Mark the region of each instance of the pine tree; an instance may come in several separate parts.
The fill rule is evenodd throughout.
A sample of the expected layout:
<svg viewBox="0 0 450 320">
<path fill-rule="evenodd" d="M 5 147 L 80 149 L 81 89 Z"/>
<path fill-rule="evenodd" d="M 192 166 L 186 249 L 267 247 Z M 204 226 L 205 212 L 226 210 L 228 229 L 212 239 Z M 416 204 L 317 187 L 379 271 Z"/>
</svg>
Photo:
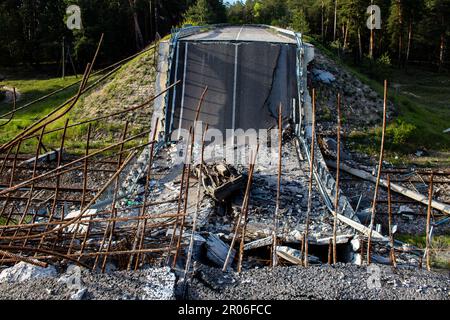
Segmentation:
<svg viewBox="0 0 450 320">
<path fill-rule="evenodd" d="M 224 5 L 222 1 L 216 0 L 197 0 L 197 2 L 189 8 L 186 12 L 184 16 L 185 21 L 191 24 L 200 25 L 219 23 L 225 22 L 226 18 L 226 10 Z"/>
</svg>

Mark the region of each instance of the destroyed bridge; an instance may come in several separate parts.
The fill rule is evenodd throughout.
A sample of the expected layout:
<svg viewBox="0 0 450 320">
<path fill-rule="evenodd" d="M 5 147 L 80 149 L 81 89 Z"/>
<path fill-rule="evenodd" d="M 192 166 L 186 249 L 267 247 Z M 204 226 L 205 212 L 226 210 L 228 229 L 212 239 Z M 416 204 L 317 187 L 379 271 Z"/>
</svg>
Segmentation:
<svg viewBox="0 0 450 320">
<path fill-rule="evenodd" d="M 189 278 L 195 261 L 223 268 L 250 268 L 261 265 L 324 263 L 332 250 L 338 261 L 360 263 L 364 260 L 367 238 L 373 240 L 373 260 L 384 261 L 377 248 L 401 247 L 401 243 L 391 241 L 369 224 L 362 224 L 344 193 L 338 193 L 336 179 L 331 175 L 317 142 L 314 115 L 315 100 L 307 81 L 308 65 L 314 58 L 314 48 L 303 41 L 301 34 L 268 26 L 207 26 L 175 29 L 170 39 L 150 48 L 158 58 L 157 65 L 156 94 L 144 104 L 110 115 L 122 117 L 146 105 L 153 105 L 149 131 L 131 134 L 133 123 L 124 123 L 121 140 L 95 152 L 89 145 L 96 121 L 108 119 L 109 115 L 75 123 L 67 121 L 64 127 L 50 130 L 45 128 L 63 116 L 67 116 L 79 98 L 95 88 L 118 70 L 122 63 L 106 68 L 92 85 L 87 85 L 96 57 L 86 70 L 77 95 L 1 147 L 0 232 L 0 266 L 7 267 L 22 261 L 40 266 L 76 264 L 103 272 L 110 267 L 136 270 L 142 267 L 167 265 Z M 255 152 L 248 166 L 228 162 L 219 147 L 212 158 L 203 158 L 204 148 L 220 144 L 190 139 L 204 133 L 196 131 L 198 121 L 225 135 L 227 130 L 274 129 L 280 132 L 270 143 L 279 151 L 276 158 L 264 152 Z M 75 156 L 65 145 L 65 137 L 72 129 L 89 122 L 85 156 Z M 61 140 L 52 151 L 45 151 L 42 141 L 45 134 L 60 131 Z M 36 142 L 36 154 L 27 156 L 21 153 L 21 144 Z M 236 146 L 231 143 L 231 152 L 256 147 L 252 144 Z M 191 134 L 181 139 L 181 129 Z M 179 162 L 180 150 L 186 161 Z"/>
</svg>

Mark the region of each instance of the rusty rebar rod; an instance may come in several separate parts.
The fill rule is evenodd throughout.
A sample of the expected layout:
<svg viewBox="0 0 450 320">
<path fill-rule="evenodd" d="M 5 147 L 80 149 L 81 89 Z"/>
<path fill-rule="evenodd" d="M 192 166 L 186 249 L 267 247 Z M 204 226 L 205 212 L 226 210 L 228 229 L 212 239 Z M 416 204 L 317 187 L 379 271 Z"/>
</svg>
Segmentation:
<svg viewBox="0 0 450 320">
<path fill-rule="evenodd" d="M 1 127 L 5 126 L 11 122 L 14 117 L 17 110 L 16 109 L 16 89 L 14 86 L 13 91 L 13 109 L 9 119 L 4 123 L 3 122 L 0 126 Z"/>
<path fill-rule="evenodd" d="M 71 128 L 95 122 L 101 120 L 103 120 L 120 115 L 143 108 L 149 105 L 156 99 L 164 94 L 182 81 L 180 79 L 156 95 L 150 98 L 146 101 L 140 105 L 131 107 L 114 113 L 85 120 L 74 123 L 68 126 L 68 128 Z M 59 131 L 64 130 L 64 127 L 60 127 L 58 128 L 52 129 L 45 132 L 45 135 Z M 24 138 L 24 140 L 31 139 L 37 136 L 31 136 Z"/>
<path fill-rule="evenodd" d="M 53 220 L 53 217 L 55 213 L 57 205 L 58 195 L 60 191 L 61 176 L 59 174 L 56 178 L 55 192 L 52 204 L 51 209 L 50 215 L 48 219 L 49 222 Z M 66 119 L 65 126 L 61 139 L 60 150 L 58 153 L 57 160 L 57 167 L 61 166 L 62 160 L 62 156 L 65 144 L 65 140 L 67 131 L 67 127 L 70 119 Z M 64 220 L 64 210 L 61 210 L 61 220 Z M 44 241 L 45 240 L 45 236 L 41 238 L 41 240 L 39 246 L 39 248 Z M 24 246 L 26 246 L 26 241 L 28 240 L 25 240 Z M 56 239 L 54 244 L 55 246 L 56 244 Z"/>
<path fill-rule="evenodd" d="M 331 265 L 333 260 L 332 261 L 333 257 L 333 239 L 329 239 L 328 252 L 328 264 Z"/>
<path fill-rule="evenodd" d="M 236 223 L 234 234 L 223 266 L 222 271 L 224 272 L 228 269 L 229 263 L 229 261 L 231 257 L 231 253 L 233 249 L 240 229 L 244 214 L 245 208 L 246 207 L 249 200 L 252 183 L 251 183 L 253 176 L 254 168 L 255 166 L 253 161 L 251 162 L 249 166 L 249 171 L 247 183 L 245 191 L 242 205 L 241 210 L 238 216 Z M 259 150 L 259 145 L 258 143 L 257 150 Z M 257 156 L 256 155 L 258 151 L 257 151 L 255 155 L 255 157 Z"/>
<path fill-rule="evenodd" d="M 54 256 L 71 261 L 85 268 L 89 268 L 87 265 L 79 261 L 78 261 L 70 256 L 65 255 L 55 251 L 46 250 L 41 248 L 41 249 L 33 247 L 10 246 L 8 246 L 0 245 L 0 250 L 8 251 L 12 251 L 31 252 L 36 253 L 36 252 Z"/>
<path fill-rule="evenodd" d="M 387 79 L 384 82 L 384 93 L 383 116 L 382 139 L 381 141 L 380 154 L 377 176 L 372 208 L 369 236 L 368 235 L 367 254 L 367 262 L 370 266 L 371 260 L 371 245 L 373 229 L 375 220 L 377 200 L 378 200 L 378 194 L 383 164 L 384 151 L 385 137 L 386 132 L 387 112 Z"/>
<path fill-rule="evenodd" d="M 188 161 L 186 167 L 185 177 L 186 183 L 185 190 L 184 194 L 185 194 L 184 198 L 183 211 L 184 214 L 181 220 L 179 235 L 178 234 L 177 243 L 173 265 L 175 266 L 181 249 L 181 245 L 186 218 L 189 194 L 190 182 L 190 175 L 192 159 L 195 135 L 194 130 L 191 126 L 191 141 L 190 148 L 188 145 L 186 152 L 188 152 Z"/>
<path fill-rule="evenodd" d="M 22 110 L 31 106 L 46 99 L 74 86 L 81 83 L 82 79 L 81 79 L 69 85 L 62 88 L 56 90 L 48 94 L 38 98 L 32 101 L 21 107 L 17 108 L 16 112 Z M 115 68 L 114 70 L 119 70 L 121 67 L 116 68 L 118 66 L 125 62 L 126 62 L 155 48 L 155 46 L 151 46 L 139 52 L 117 62 L 111 65 L 99 70 L 92 73 L 92 76 L 102 73 L 112 68 Z M 0 115 L 0 119 L 1 118 L 11 115 L 14 111 L 10 111 L 10 112 Z"/>
<path fill-rule="evenodd" d="M 96 213 L 94 214 L 85 214 L 82 218 L 93 218 L 89 223 L 126 222 L 137 220 L 148 220 L 166 218 L 174 218 L 183 216 L 183 214 L 171 213 L 156 214 L 141 216 L 118 217 L 112 218 L 94 218 L 103 214 Z M 60 225 L 66 221 L 71 221 L 67 219 L 63 221 L 54 221 L 46 223 L 36 223 L 32 225 L 31 224 L 0 226 L 3 230 L 13 231 L 17 228 L 33 228 L 49 226 L 55 226 Z M 80 220 L 73 224 L 85 224 L 89 221 L 85 220 Z"/>
<path fill-rule="evenodd" d="M 5 257 L 7 257 L 13 260 L 14 261 L 20 261 L 24 262 L 40 267 L 46 268 L 48 267 L 48 263 L 37 261 L 37 260 L 26 257 L 19 255 L 14 254 L 3 250 L 0 250 L 0 254 Z"/>
<path fill-rule="evenodd" d="M 97 155 L 109 150 L 122 144 L 122 142 L 118 142 L 109 146 L 92 153 L 90 155 L 82 157 L 69 163 L 64 165 L 31 179 L 20 183 L 10 188 L 0 191 L 0 195 L 6 194 L 19 189 L 23 187 L 31 184 L 37 180 L 44 178 L 47 178 L 52 175 L 63 169 L 73 166 L 73 165 L 83 161 L 88 158 L 91 158 Z M 145 135 L 151 131 L 148 130 L 133 136 L 125 140 L 124 142 L 128 142 Z M 136 148 L 144 146 L 142 145 Z M 150 142 L 153 143 L 155 142 Z M 128 150 L 129 151 L 132 149 Z"/>
<path fill-rule="evenodd" d="M 18 144 L 17 145 L 13 162 L 13 166 L 11 172 L 9 184 L 10 187 L 12 187 L 14 181 L 14 177 L 16 169 L 17 162 L 17 158 L 20 151 L 22 140 L 19 140 Z M 6 211 L 6 210 L 11 196 L 12 195 L 8 194 L 1 212 L 0 217 L 2 217 Z M 13 212 L 13 206 L 11 206 L 11 209 L 6 220 L 5 225 L 8 225 L 11 220 Z M 3 234 L 3 229 L 0 234 L 0 238 Z"/>
<path fill-rule="evenodd" d="M 144 188 L 144 198 L 141 213 L 141 215 L 145 215 L 147 208 L 146 204 L 149 196 L 150 190 L 150 186 L 152 179 L 152 170 L 154 158 L 154 144 L 152 144 L 150 148 L 149 160 L 147 173 L 146 178 L 146 184 Z M 142 250 L 144 243 L 144 239 L 146 231 L 147 224 L 147 220 L 143 220 L 143 225 L 139 241 L 138 250 Z M 157 118 L 154 125 L 154 129 L 151 142 L 156 140 L 158 123 L 160 118 Z M 137 253 L 135 261 L 135 270 L 137 270 L 140 262 L 140 258 L 141 254 Z M 143 255 L 143 260 L 145 259 L 145 255 Z"/>
<path fill-rule="evenodd" d="M 335 265 L 337 262 L 337 227 L 338 217 L 340 210 L 339 206 L 340 186 L 340 163 L 341 149 L 340 151 L 341 143 L 341 109 L 340 111 L 341 105 L 341 96 L 338 92 L 337 99 L 337 143 L 336 158 L 337 156 L 336 165 L 336 184 L 335 189 L 336 187 L 335 194 L 335 210 L 333 220 L 333 262 Z"/>
<path fill-rule="evenodd" d="M 394 236 L 392 228 L 392 211 L 391 200 L 390 175 L 387 176 L 388 192 L 388 220 L 389 236 L 391 249 L 390 250 L 390 259 L 393 267 L 395 268 L 397 267 L 396 260 L 395 251 L 394 240 Z"/>
<path fill-rule="evenodd" d="M 80 220 L 87 211 L 99 198 L 113 182 L 116 177 L 121 174 L 121 173 L 132 159 L 136 156 L 137 152 L 135 151 L 128 157 L 127 161 L 125 161 L 121 167 L 110 179 L 90 202 L 77 216 L 66 222 L 61 224 L 60 226 L 52 230 L 34 235 L 26 236 L 17 238 L 15 239 L 37 238 L 63 229 L 75 223 Z M 12 237 L 2 237 L 2 239 L 9 239 Z"/>
<path fill-rule="evenodd" d="M 194 245 L 194 241 L 197 225 L 198 213 L 200 209 L 201 199 L 200 200 L 201 195 L 202 179 L 203 172 L 204 156 L 205 142 L 206 136 L 208 129 L 208 125 L 206 125 L 202 139 L 201 144 L 201 152 L 199 169 L 199 173 L 197 191 L 197 198 L 196 209 L 193 218 L 192 228 L 187 257 L 186 262 L 184 273 L 184 277 L 185 281 L 187 281 L 191 263 Z"/>
<path fill-rule="evenodd" d="M 244 248 L 246 232 L 248 217 L 248 210 L 249 206 L 250 192 L 244 198 L 245 200 L 241 209 L 243 217 L 243 221 L 241 234 L 241 238 L 239 250 L 238 266 L 237 270 L 239 274 L 242 270 L 242 265 L 244 253 Z M 248 183 L 250 183 L 249 190 L 251 190 L 253 179 L 254 170 L 256 163 L 257 159 L 257 155 L 259 151 L 259 145 L 258 143 L 256 151 L 252 159 L 250 156 L 251 162 L 250 166 L 251 166 L 249 171 L 252 175 L 249 175 L 249 179 Z"/>
<path fill-rule="evenodd" d="M 115 222 L 108 222 L 98 251 L 101 251 L 106 241 L 106 237 L 109 235 L 106 252 L 109 252 L 110 250 L 115 227 Z M 119 186 L 119 175 L 115 181 L 114 186 L 113 197 L 111 205 L 111 217 L 115 219 L 116 213 L 116 207 L 117 197 Z M 124 144 L 120 144 L 120 149 L 118 161 L 116 170 L 119 170 L 122 163 L 122 153 L 124 148 Z M 122 131 L 121 141 L 125 140 L 127 134 L 129 122 L 127 120 Z M 106 267 L 107 257 L 108 256 L 104 256 L 101 269 L 103 274 Z M 95 270 L 97 266 L 99 256 L 97 256 L 94 263 L 93 270 Z"/>
<path fill-rule="evenodd" d="M 188 162 L 186 168 L 186 186 L 184 202 L 184 215 L 182 218 L 180 229 L 179 236 L 177 240 L 177 246 L 175 254 L 173 263 L 173 267 L 175 267 L 176 263 L 181 247 L 181 243 L 183 234 L 183 230 L 185 222 L 185 216 L 187 213 L 187 209 L 189 193 L 190 181 L 190 175 L 192 160 L 194 149 L 196 126 L 199 119 L 200 113 L 206 94 L 208 90 L 208 86 L 206 86 L 203 91 L 199 100 L 196 110 L 196 114 L 195 119 L 193 125 L 190 129 L 190 150 L 188 145 L 186 151 L 189 156 L 187 157 Z M 186 140 L 186 145 L 188 142 Z"/>
<path fill-rule="evenodd" d="M 83 81 L 79 89 L 77 94 L 73 100 L 69 103 L 66 103 L 63 104 L 40 119 L 34 123 L 30 126 L 24 129 L 21 133 L 17 134 L 14 138 L 4 145 L 0 146 L 0 151 L 2 151 L 15 144 L 16 144 L 19 139 L 23 139 L 27 136 L 31 135 L 38 131 L 52 122 L 53 122 L 65 115 L 69 111 L 71 110 L 76 103 L 82 94 L 83 88 Z M 88 64 L 85 71 L 83 76 L 83 80 L 89 77 L 88 72 L 89 68 L 89 64 Z M 69 106 L 65 111 L 60 114 L 57 113 L 62 110 L 67 104 L 69 104 Z M 50 118 L 55 115 L 56 115 L 54 119 Z"/>
<path fill-rule="evenodd" d="M 431 272 L 431 258 L 430 251 L 431 247 L 430 230 L 431 224 L 430 222 L 432 210 L 433 189 L 433 180 L 434 176 L 435 175 L 431 174 L 430 179 L 429 192 L 428 207 L 427 212 L 426 233 L 426 262 L 427 270 Z"/>
<path fill-rule="evenodd" d="M 86 198 L 87 189 L 88 181 L 88 164 L 89 158 L 88 160 L 90 145 L 91 133 L 92 129 L 92 125 L 90 124 L 89 123 L 86 141 L 85 152 L 85 158 L 83 166 L 83 181 L 82 190 L 83 188 L 81 199 L 81 209 L 83 209 L 85 204 Z"/>
<path fill-rule="evenodd" d="M 316 92 L 313 87 L 312 94 L 312 121 L 311 142 L 311 146 L 310 161 L 309 165 L 310 167 L 310 171 L 308 189 L 308 198 L 307 211 L 305 231 L 304 252 L 304 257 L 303 255 L 304 262 L 304 266 L 308 267 L 309 263 L 308 258 L 308 243 L 309 231 L 310 217 L 312 209 L 312 197 L 314 173 L 315 149 L 316 131 L 315 133 L 316 127 L 316 118 L 315 114 L 316 106 Z"/>
<path fill-rule="evenodd" d="M 282 132 L 282 104 L 280 103 L 278 110 L 278 155 L 279 153 L 278 160 L 278 167 L 277 186 L 276 205 L 273 223 L 272 240 L 272 261 L 271 263 L 272 267 L 276 267 L 278 263 L 277 252 L 276 250 L 277 246 L 278 221 L 278 217 L 280 208 L 281 186 L 282 166 L 282 141 L 283 137 Z"/>
<path fill-rule="evenodd" d="M 13 146 L 10 146 L 8 149 L 6 154 L 2 163 L 2 167 L 0 169 L 0 175 L 2 174 L 4 170 L 7 166 L 7 162 L 9 161 L 9 157 L 11 152 L 13 148 Z"/>
<path fill-rule="evenodd" d="M 181 176 L 180 189 L 177 204 L 177 213 L 180 214 L 181 210 L 181 205 L 183 197 L 183 193 L 185 180 L 185 174 L 187 167 L 186 163 L 187 161 L 187 151 L 186 149 L 185 160 L 182 167 L 182 172 Z M 172 234 L 167 257 L 166 262 L 166 264 L 169 264 L 170 258 L 170 252 L 175 240 L 176 234 L 180 221 L 178 216 L 176 220 Z M 176 268 L 175 267 L 176 260 L 174 259 L 172 266 L 172 268 Z M 192 133 L 191 131 L 190 134 Z"/>
</svg>

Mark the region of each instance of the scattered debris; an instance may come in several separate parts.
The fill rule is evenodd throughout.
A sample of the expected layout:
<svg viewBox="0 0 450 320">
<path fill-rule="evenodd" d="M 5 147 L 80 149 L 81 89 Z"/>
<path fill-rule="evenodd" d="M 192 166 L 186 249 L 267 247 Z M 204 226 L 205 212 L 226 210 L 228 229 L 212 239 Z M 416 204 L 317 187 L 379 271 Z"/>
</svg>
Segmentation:
<svg viewBox="0 0 450 320">
<path fill-rule="evenodd" d="M 400 193 L 405 196 L 428 206 L 428 196 L 421 194 L 403 187 L 394 183 L 391 183 L 391 189 L 396 192 Z M 341 164 L 341 169 L 346 172 L 358 177 L 372 182 L 376 182 L 376 178 L 369 173 L 365 171 L 352 168 L 344 164 Z M 431 204 L 433 208 L 441 211 L 446 214 L 450 214 L 450 205 L 445 204 L 435 200 L 433 200 Z M 387 181 L 381 178 L 380 184 L 387 188 Z M 327 165 L 332 167 L 335 165 L 332 161 L 327 161 Z"/>
<path fill-rule="evenodd" d="M 312 73 L 315 81 L 319 81 L 325 84 L 330 84 L 336 80 L 335 76 L 329 72 L 325 70 L 317 69 L 313 68 L 315 69 L 312 69 Z"/>
<path fill-rule="evenodd" d="M 243 175 L 239 174 L 235 168 L 224 162 L 220 162 L 218 163 L 211 164 L 200 166 L 202 165 L 196 165 L 194 172 L 197 179 L 200 175 L 200 167 L 203 171 L 202 175 L 202 183 L 206 193 L 211 196 L 215 200 L 221 202 L 226 200 L 234 193 L 242 189 L 244 184 L 244 179 Z"/>
<path fill-rule="evenodd" d="M 20 262 L 9 268 L 3 270 L 0 274 L 0 283 L 8 282 L 9 283 L 14 283 L 26 281 L 32 279 L 36 279 L 52 277 L 57 277 L 57 271 L 54 266 L 49 266 L 46 268 L 35 266 L 24 262 Z"/>
<path fill-rule="evenodd" d="M 277 246 L 277 255 L 282 258 L 294 264 L 299 265 L 303 265 L 303 261 L 304 259 L 301 251 L 285 246 Z M 319 258 L 312 255 L 308 255 L 308 262 L 311 263 L 320 263 L 320 262 Z"/>
<path fill-rule="evenodd" d="M 207 258 L 216 265 L 222 267 L 224 264 L 227 257 L 227 254 L 229 250 L 229 246 L 222 241 L 219 237 L 213 234 L 209 234 L 207 238 L 206 237 L 206 242 Z M 232 249 L 230 256 L 231 261 L 233 260 L 236 254 L 236 250 Z"/>
</svg>

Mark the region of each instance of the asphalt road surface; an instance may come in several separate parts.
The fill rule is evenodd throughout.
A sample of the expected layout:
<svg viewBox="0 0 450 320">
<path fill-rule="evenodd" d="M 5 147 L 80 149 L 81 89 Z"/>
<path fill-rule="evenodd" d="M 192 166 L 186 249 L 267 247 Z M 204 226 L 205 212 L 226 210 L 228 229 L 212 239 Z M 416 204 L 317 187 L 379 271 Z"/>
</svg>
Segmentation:
<svg viewBox="0 0 450 320">
<path fill-rule="evenodd" d="M 268 128 L 276 125 L 278 107 L 281 103 L 284 117 L 291 115 L 293 105 L 298 103 L 296 72 L 296 46 L 294 41 L 264 28 L 252 27 L 226 27 L 187 37 L 178 42 L 178 46 L 175 52 L 175 59 L 172 69 L 171 82 L 182 80 L 182 85 L 171 92 L 169 103 L 169 125 L 172 130 L 180 128 L 189 129 L 193 124 L 198 103 L 201 95 L 207 85 L 208 89 L 199 119 L 224 133 L 228 129 L 257 129 Z"/>
<path fill-rule="evenodd" d="M 253 41 L 262 42 L 285 43 L 296 44 L 296 42 L 291 38 L 280 35 L 270 29 L 261 27 L 249 26 L 230 26 L 232 27 L 217 28 L 203 33 L 197 34 L 184 38 L 182 40 L 191 41 Z"/>
</svg>

